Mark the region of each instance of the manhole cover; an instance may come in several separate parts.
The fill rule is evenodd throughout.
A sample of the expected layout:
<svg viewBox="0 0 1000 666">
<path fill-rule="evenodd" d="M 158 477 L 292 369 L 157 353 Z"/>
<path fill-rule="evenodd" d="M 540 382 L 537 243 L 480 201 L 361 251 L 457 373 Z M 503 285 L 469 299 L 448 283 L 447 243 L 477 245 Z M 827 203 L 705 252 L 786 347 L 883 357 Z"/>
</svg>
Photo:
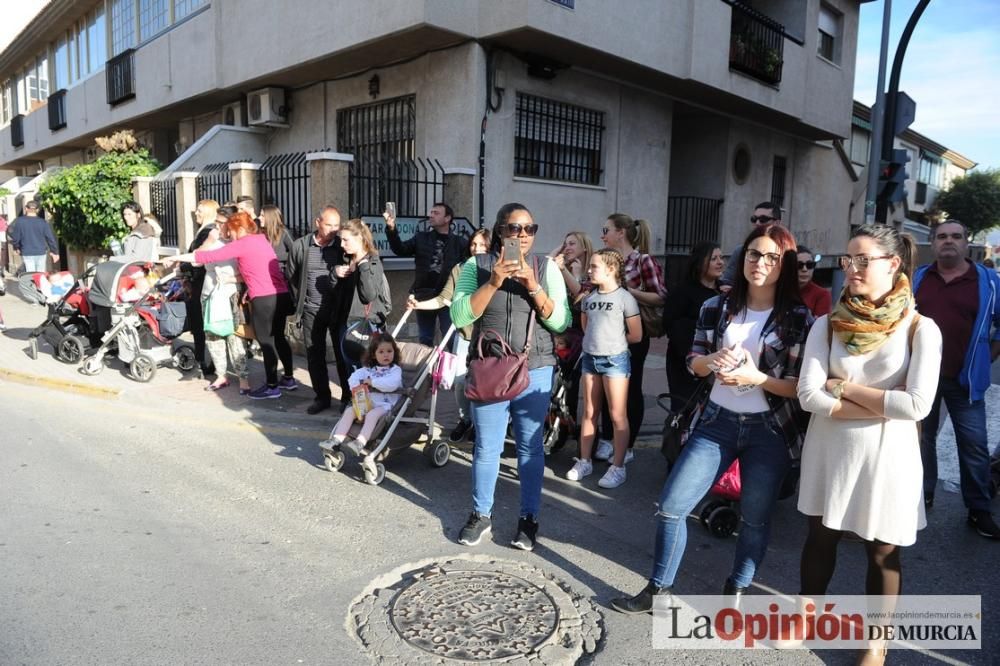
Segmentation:
<svg viewBox="0 0 1000 666">
<path fill-rule="evenodd" d="M 602 618 L 591 602 L 545 571 L 519 562 L 495 560 L 484 555 L 407 565 L 375 582 L 352 606 L 347 628 L 361 641 L 364 651 L 380 664 L 439 664 L 453 662 L 559 664 L 574 664 L 583 654 L 594 652 L 602 635 Z"/>
</svg>

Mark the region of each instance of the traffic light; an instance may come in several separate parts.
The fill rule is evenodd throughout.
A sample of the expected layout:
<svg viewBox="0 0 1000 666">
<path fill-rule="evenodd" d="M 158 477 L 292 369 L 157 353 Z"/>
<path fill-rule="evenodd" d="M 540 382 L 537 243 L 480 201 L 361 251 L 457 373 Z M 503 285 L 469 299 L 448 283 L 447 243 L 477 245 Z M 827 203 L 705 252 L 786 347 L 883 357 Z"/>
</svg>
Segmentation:
<svg viewBox="0 0 1000 666">
<path fill-rule="evenodd" d="M 904 149 L 893 149 L 890 161 L 880 161 L 880 173 L 878 189 L 878 200 L 888 203 L 895 203 L 905 201 L 907 196 L 905 186 L 908 176 L 905 167 L 910 160 L 909 152 Z"/>
</svg>

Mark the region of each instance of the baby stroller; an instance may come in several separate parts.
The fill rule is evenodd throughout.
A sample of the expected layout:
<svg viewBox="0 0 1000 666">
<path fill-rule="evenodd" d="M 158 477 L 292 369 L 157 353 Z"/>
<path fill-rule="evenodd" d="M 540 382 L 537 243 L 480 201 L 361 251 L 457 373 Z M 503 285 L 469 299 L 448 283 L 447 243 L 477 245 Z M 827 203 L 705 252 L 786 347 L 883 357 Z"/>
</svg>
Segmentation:
<svg viewBox="0 0 1000 666">
<path fill-rule="evenodd" d="M 197 365 L 193 347 L 187 343 L 173 344 L 173 340 L 185 330 L 185 305 L 183 301 L 185 290 L 181 279 L 172 273 L 155 280 L 151 286 L 137 275 L 147 273 L 148 265 L 143 262 L 120 263 L 107 262 L 98 265 L 88 297 L 96 329 L 101 336 L 99 345 L 94 352 L 84 360 L 81 373 L 94 376 L 103 370 L 105 354 L 115 353 L 122 362 L 128 365 L 128 376 L 136 381 L 149 382 L 160 365 L 169 363 L 183 372 L 192 371 Z"/>
<path fill-rule="evenodd" d="M 48 306 L 48 314 L 45 320 L 29 333 L 29 354 L 34 361 L 38 358 L 38 339 L 42 338 L 52 346 L 57 359 L 70 364 L 79 363 L 90 350 L 100 342 L 90 317 L 91 309 L 86 296 L 89 283 L 96 270 L 96 265 L 87 269 L 78 279 L 74 279 L 71 273 L 63 271 L 50 274 L 38 273 L 28 273 L 21 276 L 18 282 L 21 294 L 27 300 Z"/>
<path fill-rule="evenodd" d="M 441 352 L 447 348 L 456 330 L 452 325 L 436 347 L 428 347 L 415 342 L 397 341 L 401 356 L 400 363 L 403 373 L 401 396 L 390 413 L 386 414 L 376 428 L 367 446 L 368 452 L 362 452 L 359 461 L 366 483 L 378 486 L 385 478 L 385 461 L 393 454 L 410 446 L 425 436 L 423 452 L 432 466 L 441 468 L 450 460 L 451 449 L 449 443 L 440 437 L 440 429 L 435 425 L 439 384 L 441 379 L 439 369 Z M 348 453 L 327 441 L 320 444 L 326 468 L 332 472 L 341 470 L 345 465 Z M 407 309 L 391 333 L 395 339 L 402 329 L 410 313 Z M 360 424 L 354 423 L 348 436 L 355 436 L 360 428 Z M 429 392 L 431 397 L 429 407 L 423 407 Z"/>
</svg>

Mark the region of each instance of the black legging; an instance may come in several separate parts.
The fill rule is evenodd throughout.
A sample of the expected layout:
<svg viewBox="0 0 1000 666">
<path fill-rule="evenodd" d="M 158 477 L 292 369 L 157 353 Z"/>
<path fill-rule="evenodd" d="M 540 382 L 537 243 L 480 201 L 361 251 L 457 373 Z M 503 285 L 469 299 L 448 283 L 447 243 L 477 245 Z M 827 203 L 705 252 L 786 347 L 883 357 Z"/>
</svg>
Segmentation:
<svg viewBox="0 0 1000 666">
<path fill-rule="evenodd" d="M 286 378 L 292 376 L 293 370 L 292 352 L 285 335 L 285 325 L 287 316 L 292 310 L 292 302 L 289 294 L 287 292 L 275 295 L 259 296 L 251 299 L 252 315 L 255 336 L 262 350 L 267 386 L 272 387 L 278 386 L 277 363 L 280 357 Z"/>
<path fill-rule="evenodd" d="M 649 351 L 650 343 L 649 337 L 644 334 L 642 339 L 637 343 L 629 345 L 631 373 L 629 379 L 627 398 L 627 416 L 630 430 L 628 447 L 633 448 L 644 418 L 645 408 L 643 393 L 643 384 L 644 364 Z M 602 418 L 601 435 L 602 439 L 613 440 L 613 431 L 607 399 L 602 406 Z"/>
<path fill-rule="evenodd" d="M 831 529 L 822 524 L 822 517 L 810 515 L 808 536 L 802 553 L 800 568 L 801 596 L 812 597 L 825 595 L 836 565 L 837 547 L 844 532 Z M 896 596 L 901 593 L 902 574 L 901 573 L 900 546 L 876 541 L 865 542 L 868 560 L 866 579 L 866 595 Z"/>
</svg>

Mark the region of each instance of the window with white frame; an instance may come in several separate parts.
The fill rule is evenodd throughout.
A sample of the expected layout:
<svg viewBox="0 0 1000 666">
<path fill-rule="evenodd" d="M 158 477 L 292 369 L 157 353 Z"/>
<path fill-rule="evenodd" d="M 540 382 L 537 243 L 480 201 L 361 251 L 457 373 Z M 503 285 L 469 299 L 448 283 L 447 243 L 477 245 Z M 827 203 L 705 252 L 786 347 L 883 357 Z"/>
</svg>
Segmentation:
<svg viewBox="0 0 1000 666">
<path fill-rule="evenodd" d="M 148 39 L 164 30 L 167 26 L 169 22 L 169 0 L 139 0 L 139 19 L 140 29 L 139 42 Z"/>
<path fill-rule="evenodd" d="M 841 56 L 842 30 L 843 17 L 841 13 L 824 3 L 820 4 L 818 23 L 818 35 L 817 54 L 829 61 L 839 64 Z"/>
<path fill-rule="evenodd" d="M 850 158 L 853 163 L 863 166 L 867 164 L 869 157 L 869 149 L 870 133 L 862 128 L 852 126 L 850 150 Z"/>
<path fill-rule="evenodd" d="M 206 0 L 174 0 L 174 20 L 177 21 L 183 18 L 197 9 L 206 4 Z"/>
<path fill-rule="evenodd" d="M 107 59 L 107 39 L 104 4 L 103 3 L 88 15 L 86 28 L 87 34 L 89 71 L 93 73 L 102 70 Z"/>
<path fill-rule="evenodd" d="M 12 116 L 12 91 L 11 82 L 8 80 L 3 83 L 0 93 L 0 125 L 8 125 Z"/>
<path fill-rule="evenodd" d="M 133 47 L 137 44 L 135 29 L 135 0 L 111 0 L 111 43 L 112 47 L 111 54 L 113 56 Z"/>
<path fill-rule="evenodd" d="M 918 182 L 927 184 L 932 187 L 940 189 L 943 185 L 944 176 L 943 159 L 939 156 L 921 151 L 918 178 Z"/>
<path fill-rule="evenodd" d="M 69 71 L 68 48 L 67 39 L 64 35 L 56 41 L 53 46 L 53 69 L 55 77 L 55 86 L 56 90 L 60 90 L 68 88 L 71 83 Z"/>
</svg>

